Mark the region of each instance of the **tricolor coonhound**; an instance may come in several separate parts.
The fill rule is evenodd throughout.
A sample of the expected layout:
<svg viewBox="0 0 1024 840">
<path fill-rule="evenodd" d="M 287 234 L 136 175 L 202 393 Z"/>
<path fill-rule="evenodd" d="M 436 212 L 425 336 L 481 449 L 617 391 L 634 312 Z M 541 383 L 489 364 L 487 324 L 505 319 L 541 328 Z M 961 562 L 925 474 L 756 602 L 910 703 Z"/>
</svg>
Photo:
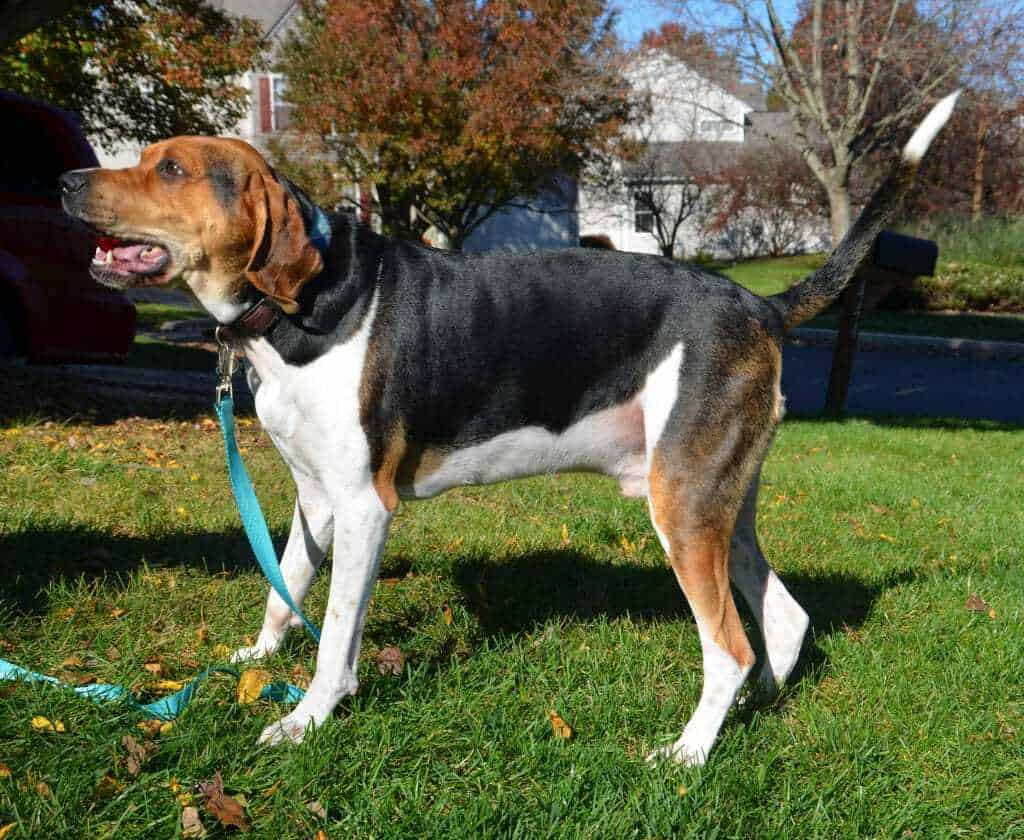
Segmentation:
<svg viewBox="0 0 1024 840">
<path fill-rule="evenodd" d="M 252 365 L 257 414 L 293 473 L 298 493 L 291 532 L 281 563 L 289 590 L 300 604 L 324 556 L 333 545 L 333 572 L 315 676 L 304 698 L 291 713 L 262 732 L 262 741 L 301 740 L 308 727 L 323 724 L 341 698 L 354 692 L 362 629 L 388 527 L 399 500 L 427 499 L 453 487 L 563 471 L 596 471 L 616 478 L 626 495 L 646 498 L 655 530 L 695 618 L 703 653 L 704 691 L 680 738 L 657 754 L 688 763 L 702 763 L 756 658 L 738 618 L 730 581 L 748 601 L 766 645 L 759 681 L 769 691 L 781 686 L 796 662 L 809 619 L 762 557 L 754 530 L 759 469 L 784 409 L 779 386 L 783 335 L 830 304 L 846 286 L 910 182 L 927 147 L 952 112 L 955 95 L 939 102 L 912 136 L 895 167 L 823 267 L 784 293 L 762 298 L 715 274 L 658 257 L 583 249 L 528 253 L 458 254 L 382 237 L 342 215 L 329 219 L 298 187 L 277 175 L 254 149 L 240 140 L 179 137 L 148 146 L 134 168 L 77 170 L 61 176 L 64 208 L 116 243 L 102 240 L 91 267 L 96 280 L 119 287 L 159 284 L 181 277 Z M 296 617 L 272 591 L 256 644 L 235 654 L 239 661 L 275 652 Z"/>
</svg>

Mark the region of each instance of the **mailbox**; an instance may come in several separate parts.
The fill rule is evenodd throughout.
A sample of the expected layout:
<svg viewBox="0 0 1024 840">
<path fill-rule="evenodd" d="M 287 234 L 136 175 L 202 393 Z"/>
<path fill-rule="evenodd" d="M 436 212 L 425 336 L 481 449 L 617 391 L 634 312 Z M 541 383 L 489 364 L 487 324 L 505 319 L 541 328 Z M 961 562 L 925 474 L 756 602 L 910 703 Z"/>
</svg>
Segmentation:
<svg viewBox="0 0 1024 840">
<path fill-rule="evenodd" d="M 863 310 L 872 310 L 884 302 L 888 308 L 912 307 L 915 303 L 914 282 L 917 276 L 933 276 L 938 256 L 938 247 L 935 242 L 889 231 L 882 231 L 877 238 L 871 258 L 864 263 L 858 272 L 866 279 L 863 306 Z"/>
</svg>

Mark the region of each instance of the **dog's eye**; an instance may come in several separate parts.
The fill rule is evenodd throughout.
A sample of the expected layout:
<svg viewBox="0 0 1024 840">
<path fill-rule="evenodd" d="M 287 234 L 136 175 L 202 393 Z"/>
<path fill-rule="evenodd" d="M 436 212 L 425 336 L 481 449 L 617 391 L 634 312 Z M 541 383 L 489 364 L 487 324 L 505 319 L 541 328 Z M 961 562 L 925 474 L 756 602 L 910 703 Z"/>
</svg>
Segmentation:
<svg viewBox="0 0 1024 840">
<path fill-rule="evenodd" d="M 183 177 L 186 174 L 183 168 L 174 160 L 169 158 L 165 158 L 158 164 L 157 169 L 158 173 L 164 178 L 171 179 Z"/>
</svg>

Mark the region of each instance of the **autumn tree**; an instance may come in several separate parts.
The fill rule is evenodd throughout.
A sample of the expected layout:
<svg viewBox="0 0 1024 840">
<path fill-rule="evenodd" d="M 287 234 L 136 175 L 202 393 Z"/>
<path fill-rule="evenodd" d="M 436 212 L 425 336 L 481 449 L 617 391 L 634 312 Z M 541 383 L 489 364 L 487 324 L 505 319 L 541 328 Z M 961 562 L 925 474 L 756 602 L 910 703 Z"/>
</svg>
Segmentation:
<svg viewBox="0 0 1024 840">
<path fill-rule="evenodd" d="M 92 0 L 72 3 L 64 12 L 0 50 L 0 87 L 36 97 L 79 114 L 86 132 L 107 145 L 130 141 L 146 143 L 178 134 L 217 134 L 233 128 L 246 111 L 248 92 L 238 82 L 238 76 L 259 60 L 261 37 L 256 22 L 237 18 L 198 0 Z M 26 27 L 33 21 L 26 11 Z"/>
<path fill-rule="evenodd" d="M 801 0 L 794 21 L 785 22 L 773 0 L 714 0 L 714 12 L 708 15 L 708 3 L 700 5 L 704 19 L 713 18 L 709 31 L 731 46 L 745 76 L 759 81 L 784 103 L 793 120 L 795 146 L 827 194 L 833 238 L 837 243 L 851 222 L 851 179 L 870 162 L 893 153 L 935 100 L 963 82 L 973 66 L 995 46 L 1020 40 L 1022 0 Z"/>
<path fill-rule="evenodd" d="M 358 200 L 342 187 L 347 183 L 362 184 L 361 195 L 393 235 L 416 237 L 433 224 L 456 250 L 477 227 L 499 209 L 534 196 L 556 172 L 578 173 L 584 166 L 606 158 L 618 142 L 622 126 L 632 119 L 634 104 L 613 62 L 613 19 L 602 0 L 479 0 L 392 0 L 371 4 L 356 0 L 304 1 L 301 19 L 283 47 L 279 69 L 287 78 L 296 135 L 279 148 L 281 167 L 305 183 L 326 203 Z"/>
</svg>

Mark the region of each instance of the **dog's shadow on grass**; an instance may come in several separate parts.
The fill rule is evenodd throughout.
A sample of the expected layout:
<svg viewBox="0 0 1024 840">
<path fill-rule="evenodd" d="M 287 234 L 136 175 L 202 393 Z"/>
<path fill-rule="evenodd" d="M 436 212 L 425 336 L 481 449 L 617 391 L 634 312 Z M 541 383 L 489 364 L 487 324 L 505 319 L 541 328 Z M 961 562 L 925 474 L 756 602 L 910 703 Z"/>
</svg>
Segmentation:
<svg viewBox="0 0 1024 840">
<path fill-rule="evenodd" d="M 470 557 L 455 561 L 455 577 L 488 638 L 529 633 L 550 620 L 584 621 L 600 617 L 611 619 L 627 617 L 637 622 L 692 622 L 690 611 L 671 571 L 667 566 L 615 565 L 599 562 L 579 552 L 565 549 L 533 552 L 508 558 L 501 565 Z M 836 633 L 855 633 L 869 616 L 877 599 L 887 590 L 915 577 L 911 572 L 895 573 L 880 581 L 867 581 L 850 574 L 823 571 L 819 573 L 798 573 L 782 575 L 787 588 L 810 616 L 812 628 L 790 683 L 807 677 L 818 682 L 827 670 L 828 658 L 819 641 Z M 764 654 L 763 643 L 742 597 L 735 592 L 736 602 L 743 616 L 760 663 Z"/>
<path fill-rule="evenodd" d="M 463 593 L 467 608 L 476 616 L 482 636 L 487 640 L 527 635 L 552 620 L 571 623 L 603 617 L 611 620 L 628 617 L 637 623 L 692 622 L 686 603 L 667 565 L 611 564 L 570 549 L 552 549 L 507 556 L 500 563 L 475 554 L 454 558 L 450 572 Z M 151 537 L 130 537 L 82 527 L 32 529 L 0 535 L 0 598 L 20 613 L 39 616 L 48 610 L 48 586 L 61 580 L 125 577 L 145 563 L 155 566 L 188 566 L 208 572 L 249 572 L 255 569 L 249 548 L 241 531 L 201 532 L 177 531 Z M 872 582 L 841 572 L 783 574 L 786 586 L 811 617 L 813 640 L 807 643 L 791 681 L 805 677 L 820 681 L 827 669 L 827 655 L 818 642 L 836 632 L 853 633 L 865 622 L 878 598 L 886 590 L 913 578 L 907 571 Z M 394 637 L 416 633 L 415 626 L 389 627 L 377 642 L 402 645 L 403 639 Z M 736 596 L 760 660 L 764 647 L 741 597 Z M 441 668 L 448 658 L 442 650 L 427 664 L 430 669 Z M 402 558 L 390 557 L 384 565 L 402 564 Z M 278 535 L 277 548 L 283 547 L 283 535 Z"/>
</svg>

